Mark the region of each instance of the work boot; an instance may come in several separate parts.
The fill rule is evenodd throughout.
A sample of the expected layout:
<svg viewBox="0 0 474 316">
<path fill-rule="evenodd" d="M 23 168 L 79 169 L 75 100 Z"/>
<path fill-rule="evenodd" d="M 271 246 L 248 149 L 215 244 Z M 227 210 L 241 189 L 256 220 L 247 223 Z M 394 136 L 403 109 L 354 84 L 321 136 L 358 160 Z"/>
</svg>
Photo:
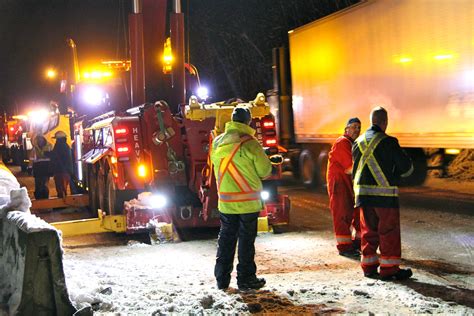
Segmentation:
<svg viewBox="0 0 474 316">
<path fill-rule="evenodd" d="M 372 272 L 365 272 L 364 275 L 366 278 L 375 279 L 379 279 L 380 277 L 379 273 L 376 271 Z"/>
<path fill-rule="evenodd" d="M 229 277 L 225 277 L 219 278 L 216 279 L 217 283 L 217 286 L 219 290 L 224 290 L 228 289 L 230 282 L 230 275 Z"/>
<path fill-rule="evenodd" d="M 217 283 L 217 286 L 219 290 L 223 290 L 224 291 L 228 289 L 229 285 L 230 284 L 223 284 Z"/>
<path fill-rule="evenodd" d="M 358 258 L 360 257 L 360 253 L 359 251 L 355 249 L 351 249 L 351 250 L 344 251 L 340 251 L 339 254 L 340 255 L 349 258 Z"/>
<path fill-rule="evenodd" d="M 266 285 L 266 280 L 263 278 L 259 278 L 255 277 L 255 278 L 245 281 L 241 282 L 238 282 L 238 286 L 239 290 L 245 290 L 254 289 L 256 290 L 261 288 Z"/>
<path fill-rule="evenodd" d="M 397 281 L 405 280 L 409 279 L 413 274 L 411 269 L 400 269 L 394 274 L 390 275 L 381 277 L 381 280 L 386 281 L 399 280 Z"/>
</svg>

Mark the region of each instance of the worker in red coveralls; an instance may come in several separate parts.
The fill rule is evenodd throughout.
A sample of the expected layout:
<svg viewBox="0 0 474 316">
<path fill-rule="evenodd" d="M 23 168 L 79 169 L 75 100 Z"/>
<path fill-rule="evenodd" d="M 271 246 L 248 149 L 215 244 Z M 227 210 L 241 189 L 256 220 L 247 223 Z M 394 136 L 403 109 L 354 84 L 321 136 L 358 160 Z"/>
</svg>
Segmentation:
<svg viewBox="0 0 474 316">
<path fill-rule="evenodd" d="M 334 232 L 336 236 L 337 246 L 340 255 L 351 258 L 358 258 L 360 255 L 360 213 L 359 208 L 354 208 L 354 196 L 352 180 L 352 169 L 353 165 L 352 156 L 352 146 L 355 139 L 359 136 L 361 129 L 361 121 L 356 117 L 348 120 L 345 128 L 344 135 L 338 138 L 332 147 L 330 152 L 327 173 L 327 186 L 329 197 L 329 205 L 333 219 Z M 356 233 L 351 233 L 351 225 Z"/>
</svg>

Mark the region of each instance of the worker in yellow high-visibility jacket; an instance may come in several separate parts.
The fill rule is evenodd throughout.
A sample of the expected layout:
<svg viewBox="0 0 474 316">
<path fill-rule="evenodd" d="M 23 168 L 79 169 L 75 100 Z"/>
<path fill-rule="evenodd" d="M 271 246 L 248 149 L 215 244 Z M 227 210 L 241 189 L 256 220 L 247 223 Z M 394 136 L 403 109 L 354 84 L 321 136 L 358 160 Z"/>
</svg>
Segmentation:
<svg viewBox="0 0 474 316">
<path fill-rule="evenodd" d="M 256 277 L 255 250 L 254 243 L 256 239 L 259 213 L 263 208 L 263 203 L 261 199 L 262 179 L 270 175 L 272 168 L 271 162 L 265 153 L 263 148 L 257 139 L 253 137 L 255 130 L 249 126 L 252 120 L 250 110 L 244 107 L 236 107 L 232 114 L 232 121 L 226 124 L 224 133 L 216 137 L 212 144 L 211 157 L 216 177 L 219 197 L 218 206 L 220 213 L 221 226 L 218 241 L 218 246 L 215 270 L 218 289 L 227 289 L 230 283 L 237 240 L 239 245 L 238 249 L 237 282 L 239 289 L 259 289 L 265 285 L 265 279 Z"/>
</svg>

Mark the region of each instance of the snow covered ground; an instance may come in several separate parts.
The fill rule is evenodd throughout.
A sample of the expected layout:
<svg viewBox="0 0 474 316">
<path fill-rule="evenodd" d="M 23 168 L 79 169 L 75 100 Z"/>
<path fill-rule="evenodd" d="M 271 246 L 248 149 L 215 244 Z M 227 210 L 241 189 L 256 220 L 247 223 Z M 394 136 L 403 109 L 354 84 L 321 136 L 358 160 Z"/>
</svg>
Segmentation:
<svg viewBox="0 0 474 316">
<path fill-rule="evenodd" d="M 217 290 L 213 275 L 213 268 L 216 245 L 216 239 L 184 242 L 151 246 L 134 242 L 121 246 L 66 249 L 64 261 L 66 278 L 70 296 L 77 308 L 91 304 L 97 315 L 115 315 L 210 314 L 245 314 L 262 312 L 288 314 L 311 313 L 386 313 L 405 314 L 422 313 L 470 315 L 474 314 L 473 304 L 472 274 L 469 288 L 462 289 L 448 286 L 444 280 L 424 271 L 414 269 L 414 279 L 403 283 L 387 282 L 363 278 L 358 262 L 338 256 L 335 252 L 330 235 L 314 232 L 292 232 L 279 235 L 261 234 L 256 241 L 258 273 L 267 279 L 267 286 L 258 291 L 242 292 L 236 291 L 235 272 L 230 291 Z"/>
<path fill-rule="evenodd" d="M 136 242 L 120 245 L 123 239 L 117 238 L 114 246 L 102 245 L 97 236 L 87 236 L 91 241 L 88 247 L 75 247 L 72 241 L 65 238 L 64 266 L 69 295 L 77 308 L 91 305 L 96 315 L 136 315 L 185 314 L 200 315 L 268 313 L 281 315 L 346 313 L 355 314 L 439 314 L 474 315 L 474 219 L 472 215 L 472 182 L 455 183 L 437 179 L 431 186 L 419 189 L 404 189 L 402 203 L 402 238 L 404 263 L 414 269 L 414 278 L 404 282 L 386 282 L 364 278 L 357 261 L 338 256 L 335 248 L 330 215 L 327 209 L 327 195 L 289 187 L 288 191 L 292 199 L 292 231 L 280 235 L 260 234 L 256 240 L 258 275 L 267 278 L 267 286 L 258 291 L 242 292 L 236 290 L 235 273 L 230 290 L 224 292 L 216 288 L 213 272 L 216 248 L 216 238 L 150 246 Z"/>
</svg>

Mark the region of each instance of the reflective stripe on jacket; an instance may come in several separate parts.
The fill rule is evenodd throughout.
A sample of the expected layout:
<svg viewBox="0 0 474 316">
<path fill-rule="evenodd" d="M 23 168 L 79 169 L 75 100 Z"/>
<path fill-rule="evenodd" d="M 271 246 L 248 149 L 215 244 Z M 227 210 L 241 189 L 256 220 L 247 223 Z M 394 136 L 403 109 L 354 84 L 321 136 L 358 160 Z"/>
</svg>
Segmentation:
<svg viewBox="0 0 474 316">
<path fill-rule="evenodd" d="M 354 144 L 352 149 L 354 161 L 354 167 L 353 171 L 355 202 L 355 206 L 389 207 L 399 207 L 398 196 L 398 183 L 401 175 L 405 176 L 410 174 L 413 167 L 410 159 L 400 147 L 396 138 L 386 135 L 378 126 L 374 125 L 357 139 Z"/>
<path fill-rule="evenodd" d="M 237 122 L 227 122 L 224 133 L 216 137 L 212 144 L 211 153 L 211 157 L 217 182 L 219 198 L 218 206 L 220 212 L 228 214 L 241 214 L 258 212 L 262 210 L 263 206 L 260 196 L 262 185 L 261 179 L 267 177 L 271 172 L 272 168 L 271 163 L 260 144 L 253 136 L 256 132 L 250 126 Z"/>
</svg>

